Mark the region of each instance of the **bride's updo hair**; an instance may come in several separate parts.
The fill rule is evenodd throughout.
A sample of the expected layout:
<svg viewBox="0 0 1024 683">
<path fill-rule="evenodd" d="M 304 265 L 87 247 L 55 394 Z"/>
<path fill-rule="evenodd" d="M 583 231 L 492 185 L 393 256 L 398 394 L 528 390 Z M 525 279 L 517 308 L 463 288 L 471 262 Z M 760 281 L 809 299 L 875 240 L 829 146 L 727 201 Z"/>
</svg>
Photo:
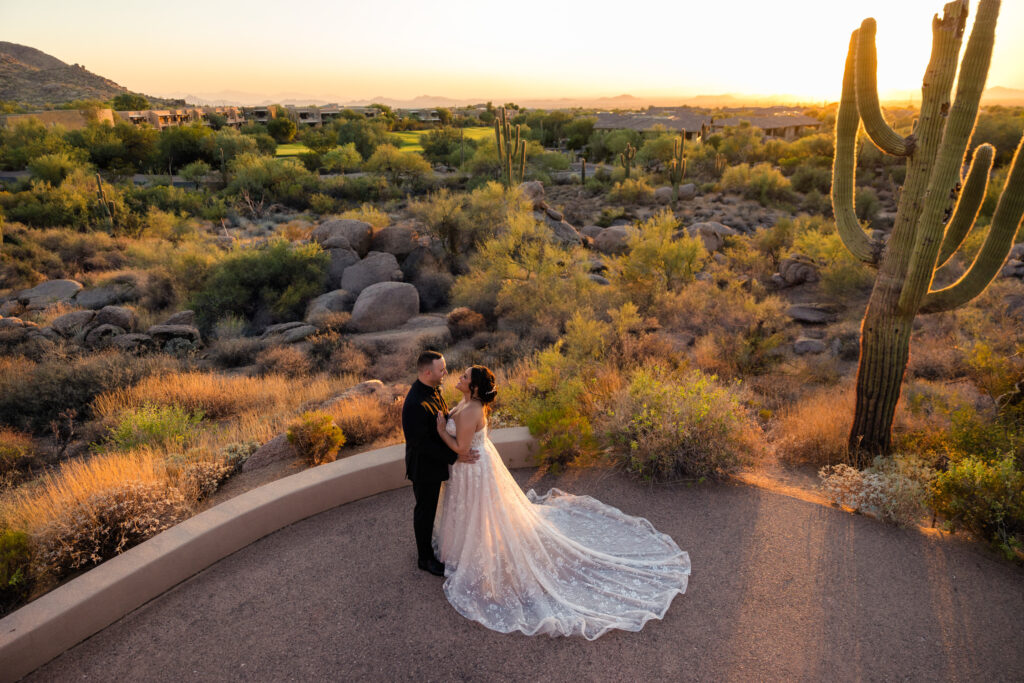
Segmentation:
<svg viewBox="0 0 1024 683">
<path fill-rule="evenodd" d="M 471 395 L 482 403 L 485 408 L 494 401 L 497 395 L 497 390 L 495 386 L 495 376 L 487 367 L 479 365 L 471 366 L 469 384 Z"/>
</svg>

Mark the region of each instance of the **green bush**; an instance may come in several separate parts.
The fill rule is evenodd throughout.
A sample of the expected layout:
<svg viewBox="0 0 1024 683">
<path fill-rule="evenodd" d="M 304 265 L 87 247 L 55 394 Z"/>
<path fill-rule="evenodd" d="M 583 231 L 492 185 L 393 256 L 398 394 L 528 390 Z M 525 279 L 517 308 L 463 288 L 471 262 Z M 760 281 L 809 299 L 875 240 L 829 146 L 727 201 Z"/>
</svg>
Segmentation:
<svg viewBox="0 0 1024 683">
<path fill-rule="evenodd" d="M 306 208 L 309 196 L 316 190 L 318 185 L 316 176 L 309 172 L 299 161 L 292 159 L 278 159 L 250 153 L 238 155 L 230 164 L 230 181 L 226 190 L 227 195 L 244 196 L 254 203 L 268 206 L 272 203 L 280 203 L 298 209 Z"/>
<path fill-rule="evenodd" d="M 793 190 L 803 193 L 808 193 L 815 190 L 824 195 L 830 194 L 831 188 L 831 173 L 829 169 L 805 165 L 801 165 L 796 170 L 790 178 Z"/>
<path fill-rule="evenodd" d="M 862 186 L 856 188 L 855 197 L 855 211 L 857 216 L 862 220 L 870 222 L 876 217 L 881 208 L 881 204 L 875 189 L 871 187 Z"/>
<path fill-rule="evenodd" d="M 32 556 L 30 538 L 25 532 L 9 529 L 1 529 L 0 534 L 0 613 L 23 601 L 28 595 L 32 582 L 31 562 Z"/>
<path fill-rule="evenodd" d="M 673 237 L 681 225 L 670 210 L 664 209 L 640 225 L 637 234 L 630 239 L 629 251 L 610 264 L 610 280 L 626 299 L 636 304 L 643 313 L 651 312 L 659 298 L 667 291 L 676 291 L 686 284 L 693 281 L 708 255 L 701 241 L 684 233 L 679 238 Z"/>
<path fill-rule="evenodd" d="M 43 181 L 55 186 L 60 185 L 67 176 L 77 169 L 84 167 L 80 160 L 74 158 L 66 152 L 56 152 L 38 157 L 29 162 L 28 167 L 32 178 Z"/>
<path fill-rule="evenodd" d="M 967 457 L 950 464 L 948 470 L 939 474 L 934 482 L 930 498 L 930 506 L 946 520 L 947 525 L 952 528 L 965 528 L 989 540 L 1009 558 L 1022 557 L 1024 547 L 1021 535 L 1024 530 L 1024 474 L 1019 470 L 1013 457 L 1008 455 L 991 463 L 975 457 Z"/>
<path fill-rule="evenodd" d="M 628 384 L 614 396 L 600 424 L 618 459 L 629 472 L 647 480 L 663 481 L 684 478 L 722 477 L 756 452 L 759 430 L 735 396 L 716 382 L 715 378 L 696 371 L 672 372 L 657 366 L 637 368 L 629 378 Z"/>
<path fill-rule="evenodd" d="M 654 195 L 654 191 L 644 178 L 629 178 L 616 183 L 609 192 L 608 201 L 624 204 L 648 204 L 653 202 Z"/>
<path fill-rule="evenodd" d="M 345 442 L 345 437 L 341 429 L 335 424 L 331 414 L 319 411 L 309 411 L 302 414 L 299 419 L 289 426 L 287 432 L 287 439 L 308 463 L 315 466 L 335 460 L 339 449 Z"/>
<path fill-rule="evenodd" d="M 192 414 L 178 405 L 164 405 L 146 404 L 138 408 L 129 409 L 120 416 L 116 424 L 109 428 L 106 445 L 108 449 L 126 451 L 141 446 L 157 446 L 167 444 L 182 446 L 196 433 L 196 429 L 202 419 L 202 412 Z"/>
<path fill-rule="evenodd" d="M 203 287 L 192 298 L 191 308 L 195 311 L 198 325 L 207 334 L 216 322 L 228 313 L 236 314 L 249 321 L 254 328 L 260 328 L 273 322 L 301 319 L 308 301 L 322 292 L 330 256 L 314 243 L 294 246 L 283 240 L 278 240 L 260 248 L 236 251 L 212 268 Z"/>
<path fill-rule="evenodd" d="M 6 427 L 0 427 L 0 476 L 14 470 L 23 469 L 34 460 L 35 454 L 31 437 L 28 435 Z"/>
<path fill-rule="evenodd" d="M 51 421 L 59 420 L 62 412 L 69 412 L 81 418 L 89 418 L 89 404 L 95 396 L 107 391 L 132 385 L 150 374 L 168 370 L 176 366 L 176 362 L 161 355 L 138 357 L 111 349 L 80 357 L 50 357 L 39 363 L 24 361 L 0 374 L 0 422 L 18 428 L 40 433 L 49 431 Z"/>
</svg>

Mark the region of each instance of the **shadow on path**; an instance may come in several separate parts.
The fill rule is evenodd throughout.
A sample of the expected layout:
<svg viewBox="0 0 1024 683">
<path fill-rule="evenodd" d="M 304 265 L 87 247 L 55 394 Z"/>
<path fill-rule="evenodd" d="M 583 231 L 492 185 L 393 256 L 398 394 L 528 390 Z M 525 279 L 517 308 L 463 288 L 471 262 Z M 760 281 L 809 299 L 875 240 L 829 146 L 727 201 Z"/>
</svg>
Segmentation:
<svg viewBox="0 0 1024 683">
<path fill-rule="evenodd" d="M 551 486 L 592 495 L 629 513 L 646 517 L 690 554 L 693 570 L 686 595 L 676 597 L 664 620 L 649 622 L 640 633 L 614 631 L 596 640 L 500 635 L 462 618 L 446 603 L 439 579 L 416 569 L 411 523 L 412 493 L 407 488 L 341 506 L 283 529 L 220 561 L 55 659 L 24 680 L 73 680 L 339 680 L 343 679 L 508 680 L 750 680 L 1024 679 L 1024 572 L 989 560 L 955 539 L 888 527 L 873 520 L 738 484 L 646 486 L 609 472 L 592 471 L 540 478 L 528 469 L 513 472 L 522 486 L 545 491 Z"/>
</svg>

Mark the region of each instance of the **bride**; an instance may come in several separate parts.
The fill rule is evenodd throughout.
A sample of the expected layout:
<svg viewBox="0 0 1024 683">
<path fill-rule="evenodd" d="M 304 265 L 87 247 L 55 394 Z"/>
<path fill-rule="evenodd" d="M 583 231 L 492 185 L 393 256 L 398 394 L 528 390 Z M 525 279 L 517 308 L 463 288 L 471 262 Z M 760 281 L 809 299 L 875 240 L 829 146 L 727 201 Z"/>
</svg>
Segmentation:
<svg viewBox="0 0 1024 683">
<path fill-rule="evenodd" d="M 462 373 L 455 387 L 464 394 L 447 419 L 439 413 L 436 426 L 444 442 L 461 455 L 475 448 L 481 455 L 476 463 L 456 462 L 444 487 L 433 534 L 434 550 L 445 566 L 444 595 L 460 614 L 496 631 L 556 635 L 580 635 L 592 641 L 612 629 L 639 631 L 650 618 L 662 619 L 675 595 L 685 592 L 690 571 L 689 557 L 670 537 L 655 530 L 647 520 L 628 515 L 589 496 L 568 494 L 554 487 L 541 497 L 532 490 L 524 494 L 505 466 L 487 433 L 488 407 L 496 396 L 494 375 L 484 366 L 473 366 Z"/>
</svg>

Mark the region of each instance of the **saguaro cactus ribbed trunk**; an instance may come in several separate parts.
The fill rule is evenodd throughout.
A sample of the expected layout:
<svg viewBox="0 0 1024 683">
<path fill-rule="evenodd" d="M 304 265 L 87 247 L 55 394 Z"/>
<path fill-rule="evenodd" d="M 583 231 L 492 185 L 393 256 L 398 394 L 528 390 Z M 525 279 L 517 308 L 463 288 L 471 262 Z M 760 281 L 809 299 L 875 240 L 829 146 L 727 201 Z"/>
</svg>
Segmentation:
<svg viewBox="0 0 1024 683">
<path fill-rule="evenodd" d="M 505 108 L 501 108 L 494 121 L 498 156 L 501 167 L 501 179 L 504 186 L 509 188 L 522 182 L 525 175 L 526 141 L 521 139 L 520 126 L 516 125 L 513 133 Z"/>
<path fill-rule="evenodd" d="M 967 17 L 968 0 L 946 3 L 942 17 L 933 17 L 933 52 L 923 80 L 921 112 L 913 134 L 905 139 L 887 126 L 879 106 L 876 83 L 875 20 L 868 18 L 851 37 L 836 125 L 832 199 L 838 230 L 847 248 L 859 258 L 880 268 L 862 324 L 855 414 L 848 443 L 862 466 L 871 455 L 889 451 L 892 423 L 908 358 L 912 323 L 916 314 L 949 310 L 966 303 L 983 291 L 997 274 L 1011 249 L 1024 209 L 1024 162 L 1019 144 L 982 249 L 966 273 L 956 283 L 939 290 L 930 289 L 935 270 L 953 255 L 971 228 L 985 193 L 994 150 L 986 143 L 975 149 L 966 180 L 960 175 L 990 63 L 1000 0 L 982 0 L 960 67 L 955 101 L 949 102 Z M 861 120 L 871 141 L 886 153 L 907 157 L 907 178 L 901 192 L 896 220 L 887 245 L 871 242 L 853 211 L 856 137 Z M 964 185 L 948 223 L 944 220 L 961 179 Z"/>
</svg>

